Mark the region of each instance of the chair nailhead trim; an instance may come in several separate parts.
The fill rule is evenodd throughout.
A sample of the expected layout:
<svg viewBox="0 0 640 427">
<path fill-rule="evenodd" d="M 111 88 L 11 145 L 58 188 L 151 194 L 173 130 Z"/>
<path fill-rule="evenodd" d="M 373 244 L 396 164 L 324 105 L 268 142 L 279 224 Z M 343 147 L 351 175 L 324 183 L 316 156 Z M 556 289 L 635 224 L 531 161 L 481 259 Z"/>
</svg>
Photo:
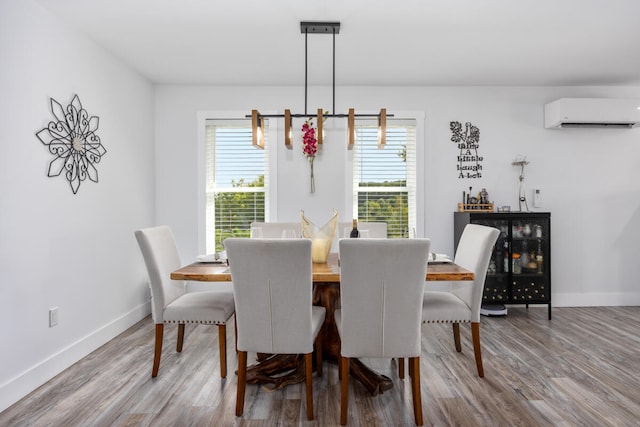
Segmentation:
<svg viewBox="0 0 640 427">
<path fill-rule="evenodd" d="M 469 320 L 427 320 L 422 323 L 471 323 L 471 321 Z"/>
<path fill-rule="evenodd" d="M 184 323 L 197 324 L 218 325 L 226 325 L 226 322 L 203 321 L 185 320 L 175 321 L 177 320 L 168 321 L 170 320 L 165 320 L 164 322 L 165 324 L 174 323 L 182 324 Z"/>
</svg>

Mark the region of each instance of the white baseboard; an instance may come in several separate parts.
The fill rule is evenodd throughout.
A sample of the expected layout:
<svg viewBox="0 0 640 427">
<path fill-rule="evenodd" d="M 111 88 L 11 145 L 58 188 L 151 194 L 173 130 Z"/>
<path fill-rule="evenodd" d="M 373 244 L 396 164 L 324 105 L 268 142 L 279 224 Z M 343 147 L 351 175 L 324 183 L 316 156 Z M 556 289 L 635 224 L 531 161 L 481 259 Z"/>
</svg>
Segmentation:
<svg viewBox="0 0 640 427">
<path fill-rule="evenodd" d="M 601 306 L 640 306 L 640 292 L 628 292 L 624 293 L 618 292 L 597 292 L 593 293 L 552 293 L 552 307 L 578 307 Z M 450 288 L 450 282 L 426 282 L 425 291 L 448 291 Z M 547 308 L 547 305 L 532 304 L 530 307 L 542 307 Z M 508 304 L 511 305 L 521 305 L 519 304 Z"/>
<path fill-rule="evenodd" d="M 553 308 L 566 307 L 599 307 L 611 306 L 615 307 L 632 306 L 640 306 L 640 293 L 563 293 L 553 294 L 551 303 Z M 533 308 L 540 307 L 546 310 L 548 306 L 545 304 L 532 304 L 528 307 Z M 508 304 L 508 306 L 523 306 L 526 304 Z"/>
<path fill-rule="evenodd" d="M 640 306 L 640 292 L 626 292 L 628 293 L 613 292 L 609 293 L 605 292 L 599 293 L 552 293 L 552 307 L 576 307 L 599 306 Z"/>
<path fill-rule="evenodd" d="M 75 342 L 10 380 L 0 386 L 0 413 L 57 375 L 64 370 L 109 341 L 151 313 L 150 300 Z"/>
</svg>

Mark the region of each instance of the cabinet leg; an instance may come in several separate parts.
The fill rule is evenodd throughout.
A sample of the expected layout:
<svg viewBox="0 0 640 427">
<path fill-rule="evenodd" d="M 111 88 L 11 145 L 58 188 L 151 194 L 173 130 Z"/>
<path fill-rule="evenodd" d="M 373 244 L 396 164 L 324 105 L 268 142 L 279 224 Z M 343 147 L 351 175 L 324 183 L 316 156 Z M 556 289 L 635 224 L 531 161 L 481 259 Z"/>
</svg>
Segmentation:
<svg viewBox="0 0 640 427">
<path fill-rule="evenodd" d="M 550 302 L 548 305 L 548 320 L 551 320 L 552 319 L 551 304 Z"/>
</svg>

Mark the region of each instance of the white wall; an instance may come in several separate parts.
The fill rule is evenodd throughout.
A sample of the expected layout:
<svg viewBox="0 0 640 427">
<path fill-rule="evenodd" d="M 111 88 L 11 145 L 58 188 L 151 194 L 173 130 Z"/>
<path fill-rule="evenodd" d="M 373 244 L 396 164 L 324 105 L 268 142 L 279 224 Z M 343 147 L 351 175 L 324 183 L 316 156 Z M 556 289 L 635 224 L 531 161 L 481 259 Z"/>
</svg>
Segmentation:
<svg viewBox="0 0 640 427">
<path fill-rule="evenodd" d="M 424 224 L 419 225 L 438 252 L 453 253 L 453 215 L 463 191 L 472 185 L 475 192 L 486 186 L 492 200 L 499 206 L 508 205 L 517 210 L 519 169 L 510 165 L 517 155 L 526 155 L 530 162 L 525 171 L 529 202 L 533 187 L 541 188 L 543 207 L 538 210 L 552 213 L 552 299 L 555 306 L 604 305 L 640 305 L 640 294 L 633 269 L 640 239 L 640 182 L 636 159 L 640 159 L 640 130 L 575 129 L 549 130 L 543 128 L 543 104 L 561 97 L 640 97 L 640 88 L 567 87 L 337 87 L 336 113 L 344 113 L 349 107 L 371 112 L 384 106 L 389 111 L 423 111 L 425 115 L 425 135 L 419 143 L 425 145 L 424 182 L 425 209 Z M 197 209 L 200 162 L 198 155 L 196 120 L 198 111 L 232 110 L 249 113 L 251 109 L 282 112 L 285 107 L 297 113 L 304 110 L 302 87 L 193 87 L 161 86 L 156 89 L 157 169 L 164 171 L 156 189 L 158 222 L 174 226 L 184 260 L 193 259 L 203 248 L 198 233 L 204 233 Z M 325 221 L 335 206 L 349 220 L 350 208 L 345 173 L 349 168 L 342 123 L 336 123 L 327 140 L 322 156 L 315 161 L 317 192 L 308 193 L 308 165 L 302 154 L 299 140 L 293 151 L 284 150 L 282 134 L 276 139 L 277 161 L 274 168 L 277 185 L 277 212 L 272 213 L 272 220 L 297 220 L 300 209 L 305 209 L 313 220 Z M 457 148 L 450 140 L 449 121 L 471 122 L 481 130 L 480 153 L 484 158 L 482 179 L 459 179 L 456 169 Z M 331 105 L 331 88 L 310 88 L 309 111 Z"/>
<path fill-rule="evenodd" d="M 0 5 L 0 168 L 0 299 L 2 306 L 0 313 L 0 411 L 149 313 L 146 273 L 133 234 L 134 229 L 154 224 L 154 205 L 153 88 L 151 84 L 90 41 L 73 31 L 32 0 L 1 0 Z M 53 119 L 49 107 L 49 97 L 66 106 L 77 93 L 85 108 L 100 119 L 98 133 L 107 152 L 98 166 L 99 183 L 84 181 L 75 196 L 64 177 L 48 178 L 47 172 L 52 156 L 34 134 Z M 48 328 L 48 309 L 59 307 L 59 325 Z"/>
</svg>

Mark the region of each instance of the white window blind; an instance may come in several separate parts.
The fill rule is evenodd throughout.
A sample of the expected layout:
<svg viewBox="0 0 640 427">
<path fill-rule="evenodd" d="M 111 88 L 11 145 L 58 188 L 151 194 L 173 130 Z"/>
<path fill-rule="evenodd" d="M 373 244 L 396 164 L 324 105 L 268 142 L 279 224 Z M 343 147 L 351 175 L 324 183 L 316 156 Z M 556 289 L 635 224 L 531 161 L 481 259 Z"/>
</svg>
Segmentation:
<svg viewBox="0 0 640 427">
<path fill-rule="evenodd" d="M 387 222 L 388 238 L 407 237 L 416 226 L 416 125 L 414 120 L 387 119 L 387 142 L 384 149 L 379 150 L 377 146 L 378 129 L 375 124 L 364 122 L 356 123 L 356 142 L 354 147 L 353 164 L 353 213 L 360 221 L 379 222 Z"/>
<path fill-rule="evenodd" d="M 251 221 L 264 221 L 268 202 L 268 163 L 266 163 L 268 146 L 267 135 L 268 122 L 265 126 L 265 150 L 254 148 L 251 143 L 251 119 L 224 120 L 210 119 L 206 121 L 206 234 L 206 252 L 211 253 L 223 250 L 222 242 L 228 237 L 249 237 Z"/>
</svg>

